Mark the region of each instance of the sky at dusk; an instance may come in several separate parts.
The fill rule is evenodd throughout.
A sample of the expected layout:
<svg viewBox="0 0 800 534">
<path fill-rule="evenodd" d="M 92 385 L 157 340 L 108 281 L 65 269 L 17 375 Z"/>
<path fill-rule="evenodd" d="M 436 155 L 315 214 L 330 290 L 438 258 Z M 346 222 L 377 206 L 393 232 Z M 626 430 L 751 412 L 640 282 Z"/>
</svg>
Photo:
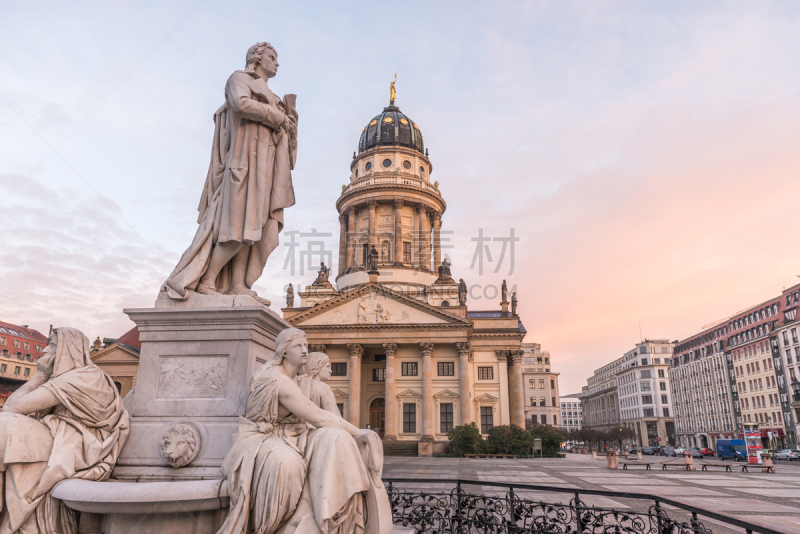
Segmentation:
<svg viewBox="0 0 800 534">
<path fill-rule="evenodd" d="M 152 306 L 159 288 L 194 235 L 201 189 L 208 169 L 215 110 L 224 102 L 223 87 L 231 72 L 243 68 L 248 46 L 266 39 L 278 50 L 280 67 L 270 86 L 277 94 L 296 93 L 300 116 L 298 164 L 293 174 L 297 205 L 285 212 L 286 232 L 299 232 L 297 249 L 280 245 L 254 289 L 281 308 L 285 284 L 310 285 L 316 273 L 299 269 L 300 251 L 312 240 L 323 240 L 336 268 L 339 226 L 335 206 L 362 128 L 388 104 L 389 84 L 397 72 L 397 105 L 420 126 L 447 209 L 442 218 L 454 275 L 471 285 L 470 309 L 499 309 L 495 288 L 504 279 L 519 292 L 519 311 L 531 341 L 550 351 L 562 394 L 577 392 L 594 369 L 622 355 L 643 337 L 684 339 L 714 321 L 779 294 L 800 276 L 797 222 L 800 205 L 800 5 L 790 2 L 463 2 L 432 0 L 401 2 L 138 2 L 3 2 L 0 23 L 0 277 L 0 320 L 48 331 L 49 325 L 78 327 L 90 337 L 117 337 L 133 326 L 122 309 Z M 512 233 L 520 240 L 505 248 Z"/>
</svg>

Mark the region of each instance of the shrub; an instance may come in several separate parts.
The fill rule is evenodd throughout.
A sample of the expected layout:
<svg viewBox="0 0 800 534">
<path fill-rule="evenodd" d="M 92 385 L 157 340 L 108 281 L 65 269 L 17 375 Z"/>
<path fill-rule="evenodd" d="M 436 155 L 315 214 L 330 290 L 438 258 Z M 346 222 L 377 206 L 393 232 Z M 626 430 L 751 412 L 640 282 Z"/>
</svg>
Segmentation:
<svg viewBox="0 0 800 534">
<path fill-rule="evenodd" d="M 495 426 L 489 431 L 486 443 L 488 452 L 494 454 L 507 454 L 530 455 L 533 443 L 531 435 L 521 428 L 515 425 L 502 425 L 500 426 Z"/>
<path fill-rule="evenodd" d="M 451 453 L 458 456 L 462 456 L 466 454 L 474 454 L 483 452 L 483 447 L 484 441 L 477 426 L 474 422 L 467 425 L 458 426 L 454 428 L 448 434 L 448 438 L 450 442 L 450 449 Z"/>
<path fill-rule="evenodd" d="M 542 452 L 543 456 L 553 457 L 560 450 L 561 444 L 564 438 L 562 433 L 559 428 L 547 425 L 536 425 L 528 432 L 532 443 L 534 438 L 542 439 Z"/>
</svg>

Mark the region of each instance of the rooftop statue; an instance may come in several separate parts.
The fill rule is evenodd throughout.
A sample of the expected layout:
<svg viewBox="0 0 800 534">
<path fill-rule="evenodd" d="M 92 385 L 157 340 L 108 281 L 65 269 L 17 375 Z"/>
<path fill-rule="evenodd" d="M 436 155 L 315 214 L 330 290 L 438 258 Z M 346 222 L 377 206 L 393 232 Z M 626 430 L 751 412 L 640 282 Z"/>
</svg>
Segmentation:
<svg viewBox="0 0 800 534">
<path fill-rule="evenodd" d="M 288 328 L 277 335 L 275 356 L 257 371 L 251 382 L 244 417 L 240 418 L 239 429 L 233 436 L 233 445 L 220 468 L 226 478 L 231 502 L 230 511 L 218 534 L 262 533 L 353 533 L 380 534 L 391 531 L 391 509 L 381 479 L 383 452 L 381 440 L 373 430 L 360 429 L 346 421 L 336 411 L 319 408 L 323 401 L 312 402 L 298 383 L 298 371 L 315 363 L 309 359 L 306 334 L 297 328 Z"/>
<path fill-rule="evenodd" d="M 50 496 L 50 491 L 61 481 L 71 478 L 100 481 L 108 479 L 128 435 L 129 418 L 113 380 L 90 360 L 90 342 L 84 334 L 74 328 L 57 328 L 52 333 L 48 346 L 38 361 L 36 374 L 7 399 L 0 415 L 0 447 L 2 486 L 2 514 L 0 520 L 0 532 L 51 533 L 73 534 L 77 532 L 77 517 L 75 512 Z M 28 415 L 39 415 L 38 420 Z"/>
<path fill-rule="evenodd" d="M 295 204 L 291 174 L 296 159 L 298 114 L 295 108 L 296 96 L 290 93 L 279 99 L 268 87 L 267 80 L 275 76 L 279 65 L 276 51 L 269 43 L 261 42 L 250 47 L 247 53 L 245 69 L 234 72 L 225 85 L 225 103 L 214 114 L 215 128 L 210 165 L 199 206 L 198 229 L 193 241 L 161 289 L 171 298 L 177 300 L 187 300 L 191 291 L 203 294 L 249 295 L 258 298 L 252 287 L 261 275 L 269 256 L 278 244 L 278 236 L 283 226 L 283 210 Z"/>
<path fill-rule="evenodd" d="M 393 107 L 396 98 L 396 94 L 395 85 L 397 77 L 397 73 L 395 73 L 394 81 L 391 82 L 390 87 L 390 105 L 392 105 Z"/>
</svg>

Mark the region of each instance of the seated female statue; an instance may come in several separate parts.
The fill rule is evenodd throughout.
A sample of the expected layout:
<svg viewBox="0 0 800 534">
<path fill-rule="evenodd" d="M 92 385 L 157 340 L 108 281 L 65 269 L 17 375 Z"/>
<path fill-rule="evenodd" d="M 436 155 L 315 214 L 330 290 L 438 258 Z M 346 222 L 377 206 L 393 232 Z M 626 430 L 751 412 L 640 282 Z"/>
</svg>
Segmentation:
<svg viewBox="0 0 800 534">
<path fill-rule="evenodd" d="M 53 331 L 43 356 L 38 358 L 36 374 L 8 398 L 0 414 L 0 459 L 2 506 L 0 533 L 74 534 L 77 530 L 76 514 L 49 494 L 55 485 L 69 477 L 97 481 L 108 479 L 128 434 L 129 419 L 113 380 L 90 361 L 89 339 L 75 328 L 58 328 Z"/>
<path fill-rule="evenodd" d="M 240 418 L 239 431 L 233 435 L 233 444 L 220 469 L 226 477 L 232 504 L 219 534 L 325 533 L 348 534 L 370 532 L 391 532 L 391 516 L 377 529 L 371 526 L 380 508 L 371 504 L 368 518 L 365 498 L 379 485 L 383 459 L 380 439 L 374 431 L 357 428 L 340 417 L 317 406 L 298 387 L 297 374 L 308 362 L 307 339 L 300 329 L 288 328 L 277 335 L 275 356 L 257 371 L 250 384 L 245 416 Z"/>
<path fill-rule="evenodd" d="M 341 415 L 337 405 L 335 397 L 329 386 L 325 383 L 330 379 L 331 373 L 331 368 L 329 358 L 325 353 L 319 352 L 313 352 L 308 355 L 308 361 L 304 368 L 299 376 L 299 387 L 313 403 L 319 407 L 336 415 Z"/>
</svg>

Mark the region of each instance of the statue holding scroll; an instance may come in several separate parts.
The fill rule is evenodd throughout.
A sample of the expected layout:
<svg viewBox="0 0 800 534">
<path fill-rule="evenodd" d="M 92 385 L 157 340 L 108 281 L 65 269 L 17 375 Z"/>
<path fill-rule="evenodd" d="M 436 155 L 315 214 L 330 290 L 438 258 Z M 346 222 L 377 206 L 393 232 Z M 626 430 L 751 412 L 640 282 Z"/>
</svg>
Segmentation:
<svg viewBox="0 0 800 534">
<path fill-rule="evenodd" d="M 193 241 L 161 289 L 170 299 L 187 300 L 192 291 L 203 294 L 247 295 L 258 298 L 251 287 L 261 275 L 269 256 L 278 245 L 278 235 L 283 226 L 283 210 L 294 205 L 295 201 L 291 172 L 294 167 L 297 147 L 297 112 L 295 108 L 295 95 L 289 94 L 280 99 L 268 87 L 267 80 L 275 76 L 278 68 L 277 53 L 268 42 L 254 44 L 247 52 L 245 69 L 232 73 L 225 86 L 225 102 L 214 115 L 215 129 L 210 166 L 199 206 L 199 227 Z"/>
<path fill-rule="evenodd" d="M 0 533 L 73 534 L 77 532 L 76 513 L 51 496 L 51 491 L 61 481 L 71 478 L 100 481 L 108 479 L 128 435 L 129 418 L 115 385 L 109 376 L 91 362 L 89 339 L 77 329 L 57 328 L 52 333 L 48 346 L 38 361 L 36 374 L 8 398 L 0 414 L 0 464 L 2 511 L 0 518 Z"/>
</svg>

